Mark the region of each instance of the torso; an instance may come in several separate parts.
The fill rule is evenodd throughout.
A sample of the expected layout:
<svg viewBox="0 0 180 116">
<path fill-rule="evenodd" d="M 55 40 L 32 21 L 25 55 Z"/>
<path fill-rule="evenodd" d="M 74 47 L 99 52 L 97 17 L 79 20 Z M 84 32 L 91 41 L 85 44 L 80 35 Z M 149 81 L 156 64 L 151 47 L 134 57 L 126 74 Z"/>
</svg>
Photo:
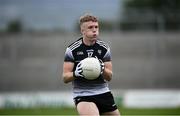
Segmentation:
<svg viewBox="0 0 180 116">
<path fill-rule="evenodd" d="M 74 67 L 81 61 L 82 60 L 88 57 L 95 57 L 95 56 L 99 59 L 100 59 L 105 62 L 111 60 L 111 57 L 109 48 L 103 41 L 99 40 L 97 40 L 95 44 L 91 46 L 86 46 L 83 42 L 82 38 L 80 38 L 80 39 L 76 41 L 69 46 L 68 47 L 66 51 L 65 57 L 65 61 L 73 62 L 75 64 Z M 100 94 L 110 91 L 108 87 L 108 85 L 107 83 L 103 78 L 101 74 L 97 79 L 93 80 L 87 80 L 83 78 L 79 78 L 75 79 L 72 83 L 73 83 L 73 89 L 74 97 L 81 96 L 88 96 Z M 73 70 L 74 72 L 75 68 Z"/>
</svg>

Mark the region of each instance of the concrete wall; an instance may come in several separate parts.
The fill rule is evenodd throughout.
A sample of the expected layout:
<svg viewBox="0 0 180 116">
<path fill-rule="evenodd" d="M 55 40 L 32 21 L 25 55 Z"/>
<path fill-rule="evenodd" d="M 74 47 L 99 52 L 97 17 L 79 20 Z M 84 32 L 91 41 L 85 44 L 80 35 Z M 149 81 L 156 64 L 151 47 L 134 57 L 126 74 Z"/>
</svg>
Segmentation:
<svg viewBox="0 0 180 116">
<path fill-rule="evenodd" d="M 131 88 L 139 89 L 143 88 L 158 89 L 180 89 L 180 70 L 180 33 L 158 33 L 142 32 L 137 33 L 133 33 L 101 33 L 100 38 L 107 42 L 111 47 L 113 62 L 113 68 L 114 74 L 113 79 L 110 83 L 110 87 L 114 89 L 133 89 Z M 65 49 L 67 45 L 78 38 L 78 34 L 66 34 L 50 33 L 46 34 L 46 33 L 37 34 L 1 35 L 0 36 L 0 91 L 26 91 L 67 90 L 71 90 L 71 84 L 64 84 L 61 79 L 62 68 L 64 56 Z"/>
</svg>

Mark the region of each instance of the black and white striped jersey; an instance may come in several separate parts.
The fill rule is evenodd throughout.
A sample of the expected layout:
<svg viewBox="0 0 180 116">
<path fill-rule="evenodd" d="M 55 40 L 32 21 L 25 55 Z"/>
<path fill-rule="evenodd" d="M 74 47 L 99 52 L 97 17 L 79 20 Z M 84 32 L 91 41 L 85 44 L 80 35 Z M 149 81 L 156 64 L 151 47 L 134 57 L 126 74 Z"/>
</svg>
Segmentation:
<svg viewBox="0 0 180 116">
<path fill-rule="evenodd" d="M 74 71 L 78 63 L 82 60 L 88 57 L 96 57 L 104 62 L 112 61 L 111 60 L 111 55 L 109 46 L 104 42 L 103 41 L 98 39 L 94 45 L 90 46 L 85 45 L 83 42 L 82 36 L 81 38 L 77 40 L 68 46 L 65 53 L 65 57 L 64 62 L 72 62 L 75 64 L 74 67 L 73 71 Z M 77 78 L 72 82 L 73 84 L 73 89 L 74 97 L 81 96 L 87 96 L 101 94 L 110 91 L 107 83 L 102 76 L 101 74 L 97 79 L 93 80 L 87 80 L 84 78 Z"/>
</svg>

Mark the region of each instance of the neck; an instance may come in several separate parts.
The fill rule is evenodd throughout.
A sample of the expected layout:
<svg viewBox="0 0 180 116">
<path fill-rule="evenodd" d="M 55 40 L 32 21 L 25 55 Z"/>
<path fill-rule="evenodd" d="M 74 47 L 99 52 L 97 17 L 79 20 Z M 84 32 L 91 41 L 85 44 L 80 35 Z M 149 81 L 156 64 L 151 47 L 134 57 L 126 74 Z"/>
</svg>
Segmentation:
<svg viewBox="0 0 180 116">
<path fill-rule="evenodd" d="M 95 44 L 96 40 L 91 40 L 88 38 L 83 37 L 83 43 L 88 46 L 91 46 Z"/>
</svg>

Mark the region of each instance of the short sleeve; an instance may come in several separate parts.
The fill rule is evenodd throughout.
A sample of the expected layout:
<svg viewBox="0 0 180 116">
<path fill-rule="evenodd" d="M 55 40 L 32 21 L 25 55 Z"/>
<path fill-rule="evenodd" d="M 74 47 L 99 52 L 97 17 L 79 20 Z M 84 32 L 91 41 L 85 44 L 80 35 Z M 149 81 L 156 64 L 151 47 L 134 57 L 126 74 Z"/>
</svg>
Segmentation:
<svg viewBox="0 0 180 116">
<path fill-rule="evenodd" d="M 72 52 L 72 51 L 69 47 L 66 49 L 64 61 L 67 62 L 74 62 L 74 58 Z"/>
<path fill-rule="evenodd" d="M 112 60 L 111 56 L 111 52 L 109 47 L 108 46 L 107 51 L 103 58 L 103 62 L 107 62 Z"/>
</svg>

